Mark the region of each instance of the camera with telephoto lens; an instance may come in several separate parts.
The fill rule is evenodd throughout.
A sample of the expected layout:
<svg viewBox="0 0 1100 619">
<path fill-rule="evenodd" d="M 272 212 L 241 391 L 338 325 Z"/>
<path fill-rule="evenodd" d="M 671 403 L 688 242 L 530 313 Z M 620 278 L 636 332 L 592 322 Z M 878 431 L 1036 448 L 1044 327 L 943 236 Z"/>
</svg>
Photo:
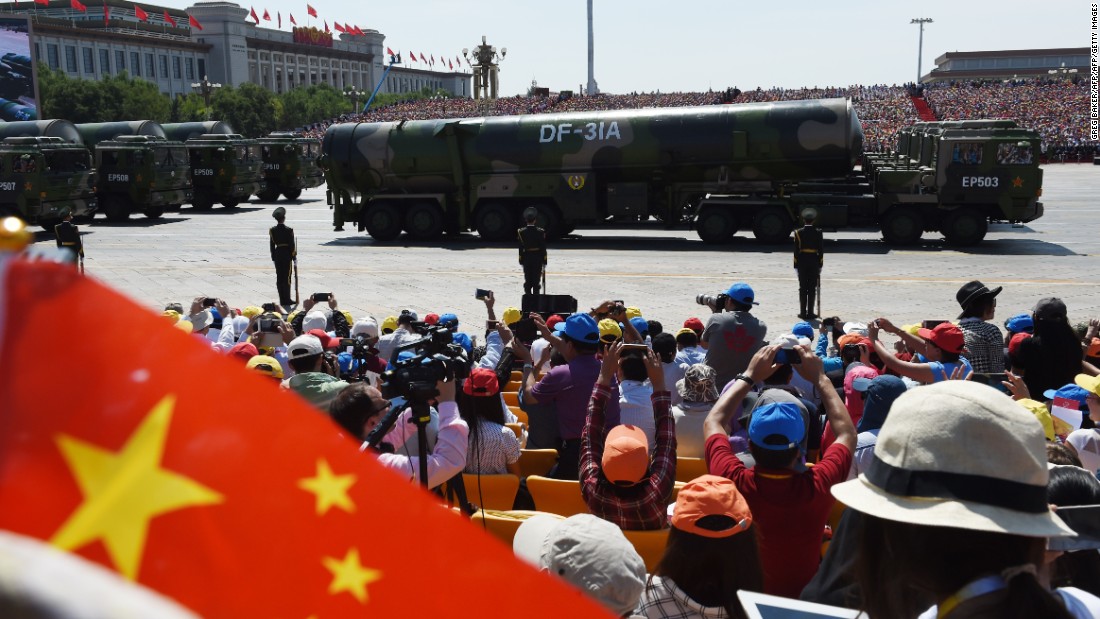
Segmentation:
<svg viewBox="0 0 1100 619">
<path fill-rule="evenodd" d="M 469 365 L 464 347 L 453 342 L 452 333 L 446 327 L 430 325 L 422 322 L 413 322 L 412 328 L 423 336 L 420 340 L 399 348 L 394 353 L 398 353 L 412 349 L 417 353 L 414 357 L 393 362 L 391 369 L 382 374 L 381 391 L 386 398 L 404 397 L 412 400 L 434 391 L 436 383 L 468 378 L 469 372 Z"/>
<path fill-rule="evenodd" d="M 353 338 L 341 338 L 339 345 L 339 349 L 350 354 L 352 361 L 349 365 L 349 371 L 341 374 L 341 379 L 347 382 L 363 382 L 370 383 L 367 373 L 367 360 L 377 356 L 377 350 L 372 348 L 369 343 L 366 335 L 360 334 Z"/>
<path fill-rule="evenodd" d="M 725 310 L 726 304 L 729 297 L 726 293 L 720 293 L 716 295 L 702 294 L 696 295 L 696 302 L 697 304 L 709 307 L 713 313 L 719 313 Z"/>
</svg>

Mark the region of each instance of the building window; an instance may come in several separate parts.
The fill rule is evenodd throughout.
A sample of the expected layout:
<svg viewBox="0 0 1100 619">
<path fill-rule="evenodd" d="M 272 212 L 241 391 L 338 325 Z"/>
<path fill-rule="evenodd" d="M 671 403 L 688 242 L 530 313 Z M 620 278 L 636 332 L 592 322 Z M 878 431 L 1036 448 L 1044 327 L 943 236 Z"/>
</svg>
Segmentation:
<svg viewBox="0 0 1100 619">
<path fill-rule="evenodd" d="M 126 70 L 126 55 L 125 51 L 116 50 L 115 55 L 115 70 L 120 73 Z"/>
<path fill-rule="evenodd" d="M 70 73 L 75 73 L 78 71 L 76 50 L 75 46 L 66 46 L 66 70 Z"/>
<path fill-rule="evenodd" d="M 149 79 L 154 80 L 156 79 L 155 64 L 154 55 L 151 53 L 145 53 L 146 63 L 146 75 Z"/>
<path fill-rule="evenodd" d="M 185 59 L 186 77 L 189 81 L 195 79 L 194 64 L 194 59 L 190 57 Z"/>
<path fill-rule="evenodd" d="M 200 58 L 197 63 L 198 69 L 198 76 L 203 79 L 207 78 L 205 59 Z"/>
<path fill-rule="evenodd" d="M 172 56 L 173 74 L 173 78 L 179 80 L 177 79 L 182 79 L 182 59 L 178 56 Z"/>
<path fill-rule="evenodd" d="M 84 73 L 90 74 L 94 74 L 95 70 L 94 65 L 94 56 L 92 48 L 82 48 L 83 64 Z"/>
<path fill-rule="evenodd" d="M 168 68 L 168 56 L 163 54 L 159 55 L 159 57 L 160 77 L 166 79 L 169 77 Z"/>
<path fill-rule="evenodd" d="M 137 52 L 130 52 L 130 62 L 131 68 L 133 75 L 139 77 L 142 75 L 140 59 L 140 54 Z"/>
<path fill-rule="evenodd" d="M 110 75 L 111 71 L 110 62 L 110 50 L 106 49 L 99 49 L 99 58 L 100 70 L 102 75 Z"/>
<path fill-rule="evenodd" d="M 38 61 L 40 62 L 41 56 L 40 46 L 38 42 L 34 43 L 34 58 Z"/>
<path fill-rule="evenodd" d="M 47 44 L 47 48 L 48 64 L 49 68 L 55 70 L 60 68 L 59 50 L 58 45 L 54 44 Z"/>
</svg>

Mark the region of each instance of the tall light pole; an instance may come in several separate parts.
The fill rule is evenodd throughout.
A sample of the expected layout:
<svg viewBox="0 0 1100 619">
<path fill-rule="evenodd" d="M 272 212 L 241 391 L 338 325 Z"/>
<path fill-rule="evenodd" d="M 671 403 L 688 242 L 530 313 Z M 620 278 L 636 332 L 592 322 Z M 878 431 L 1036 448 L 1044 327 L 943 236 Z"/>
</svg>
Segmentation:
<svg viewBox="0 0 1100 619">
<path fill-rule="evenodd" d="M 915 83 L 919 84 L 921 82 L 922 68 L 923 34 L 924 24 L 933 22 L 932 18 L 913 18 L 910 23 L 919 25 L 918 65 L 918 69 L 917 78 Z"/>
<path fill-rule="evenodd" d="M 219 83 L 213 83 L 209 81 L 208 76 L 204 76 L 201 82 L 196 82 L 191 84 L 192 89 L 196 91 L 202 95 L 206 108 L 207 120 L 210 120 L 211 111 L 210 108 L 210 102 L 211 96 L 215 90 L 223 86 Z"/>
<path fill-rule="evenodd" d="M 361 91 L 353 86 L 347 86 L 343 93 L 345 96 L 353 99 L 353 113 L 359 113 L 358 102 L 359 98 L 367 94 L 365 91 Z"/>
<path fill-rule="evenodd" d="M 587 95 L 595 95 L 599 93 L 598 87 L 594 75 L 594 41 L 593 18 L 593 0 L 587 0 L 587 7 L 588 39 L 588 72 Z"/>
</svg>

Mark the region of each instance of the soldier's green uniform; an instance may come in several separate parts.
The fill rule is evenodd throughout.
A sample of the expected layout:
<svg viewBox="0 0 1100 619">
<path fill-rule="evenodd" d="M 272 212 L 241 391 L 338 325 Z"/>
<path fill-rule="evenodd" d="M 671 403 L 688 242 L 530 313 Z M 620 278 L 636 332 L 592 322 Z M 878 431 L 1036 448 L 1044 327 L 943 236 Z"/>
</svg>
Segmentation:
<svg viewBox="0 0 1100 619">
<path fill-rule="evenodd" d="M 295 303 L 291 295 L 291 273 L 292 263 L 296 256 L 296 241 L 293 229 L 285 225 L 285 210 L 282 206 L 273 211 L 273 217 L 277 220 L 277 224 L 269 229 L 271 258 L 276 267 L 277 287 L 280 303 L 285 306 Z"/>
<path fill-rule="evenodd" d="M 524 294 L 539 294 L 541 287 L 540 279 L 542 274 L 543 268 L 547 262 L 546 239 L 545 231 L 534 223 L 533 218 L 528 218 L 527 225 L 516 232 L 519 244 L 519 261 L 524 271 Z"/>
<path fill-rule="evenodd" d="M 813 225 L 817 213 L 808 208 L 802 215 L 805 222 L 804 226 L 794 232 L 794 266 L 798 273 L 800 308 L 799 318 L 808 319 L 817 317 L 814 308 L 816 289 L 823 263 L 823 236 L 820 230 Z"/>
<path fill-rule="evenodd" d="M 57 247 L 67 249 L 71 252 L 71 260 L 74 264 L 78 264 L 84 257 L 84 252 L 81 238 L 77 227 L 71 222 L 71 212 L 66 211 L 64 214 L 64 220 L 54 227 L 56 238 Z"/>
</svg>

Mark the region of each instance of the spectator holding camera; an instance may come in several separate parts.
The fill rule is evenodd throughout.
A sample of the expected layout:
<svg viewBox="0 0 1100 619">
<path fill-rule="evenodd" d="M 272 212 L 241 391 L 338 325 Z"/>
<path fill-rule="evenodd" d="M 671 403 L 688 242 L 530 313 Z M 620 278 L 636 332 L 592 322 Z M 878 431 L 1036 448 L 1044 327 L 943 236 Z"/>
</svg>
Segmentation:
<svg viewBox="0 0 1100 619">
<path fill-rule="evenodd" d="M 380 337 L 377 344 L 378 353 L 382 360 L 388 362 L 392 361 L 393 352 L 403 346 L 421 339 L 420 335 L 414 332 L 413 323 L 417 321 L 418 315 L 410 309 L 401 311 L 396 321 L 396 325 L 393 331 Z"/>
<path fill-rule="evenodd" d="M 754 299 L 754 290 L 747 284 L 739 282 L 730 286 L 726 293 L 727 297 L 723 308 L 713 308 L 716 312 L 709 318 L 701 338 L 707 347 L 706 363 L 716 370 L 718 385 L 723 387 L 736 376 L 744 371 L 755 353 L 764 345 L 767 326 L 763 321 L 750 314 L 752 306 L 758 304 Z"/>
<path fill-rule="evenodd" d="M 302 303 L 302 311 L 295 313 L 290 322 L 296 333 L 301 334 L 314 329 L 320 329 L 339 338 L 349 337 L 350 327 L 347 317 L 338 309 L 338 303 L 334 293 L 329 293 L 326 302 L 329 309 L 327 313 L 317 306 L 318 302 L 313 296 L 306 298 Z"/>
<path fill-rule="evenodd" d="M 335 356 L 325 355 L 325 343 L 314 334 L 306 334 L 296 337 L 287 347 L 288 362 L 295 373 L 286 383 L 288 388 L 302 397 L 317 409 L 327 412 L 332 402 L 342 389 L 347 387 L 348 383 L 337 378 L 339 368 Z"/>
<path fill-rule="evenodd" d="M 591 512 L 627 530 L 644 530 L 665 528 L 667 519 L 667 507 L 675 479 L 676 453 L 675 427 L 671 412 L 670 395 L 666 390 L 660 362 L 651 350 L 643 357 L 623 357 L 623 343 L 617 343 L 609 348 L 602 362 L 598 378 L 592 391 L 586 422 L 582 434 L 580 457 L 581 492 Z M 645 433 L 634 425 L 616 425 L 605 435 L 604 413 L 610 398 L 613 379 L 632 358 L 640 360 L 652 383 L 651 408 L 656 430 L 655 446 L 651 451 Z"/>
</svg>

